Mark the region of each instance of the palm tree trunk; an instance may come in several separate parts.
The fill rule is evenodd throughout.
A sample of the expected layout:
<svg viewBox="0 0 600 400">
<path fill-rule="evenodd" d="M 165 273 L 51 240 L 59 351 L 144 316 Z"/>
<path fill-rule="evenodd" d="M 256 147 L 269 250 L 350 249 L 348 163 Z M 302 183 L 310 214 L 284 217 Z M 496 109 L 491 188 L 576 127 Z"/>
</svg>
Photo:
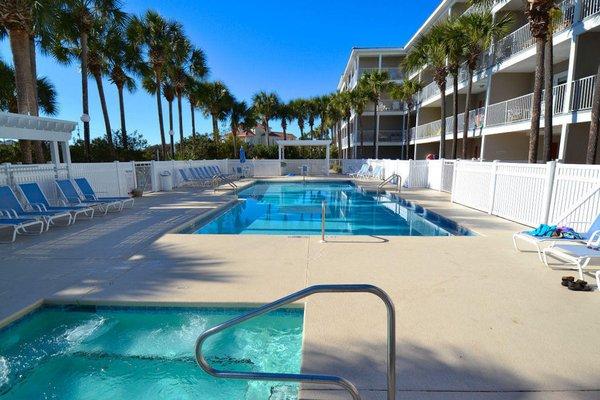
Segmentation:
<svg viewBox="0 0 600 400">
<path fill-rule="evenodd" d="M 553 44 L 552 37 L 551 36 L 546 40 L 544 60 L 544 119 L 545 123 L 544 128 L 544 138 L 543 161 L 546 162 L 550 161 L 551 157 L 553 122 Z"/>
<path fill-rule="evenodd" d="M 184 139 L 183 129 L 182 114 L 182 98 L 181 94 L 177 94 L 178 115 L 179 132 L 180 140 L 180 146 L 183 141 Z"/>
<path fill-rule="evenodd" d="M 31 65 L 29 43 L 29 36 L 25 31 L 16 29 L 10 29 L 9 33 L 11 49 L 15 71 L 15 83 L 17 99 L 17 109 L 19 114 L 31 114 L 32 110 L 32 106 L 31 101 L 34 83 L 31 69 Z M 22 162 L 28 164 L 32 164 L 31 143 L 29 140 L 19 140 L 19 144 L 22 156 Z"/>
<path fill-rule="evenodd" d="M 33 97 L 31 100 L 33 111 L 31 115 L 39 116 L 38 96 L 37 79 L 37 73 L 35 39 L 34 35 L 30 35 L 29 38 L 30 60 L 32 77 L 33 79 L 33 89 L 32 93 Z M 41 164 L 45 163 L 44 146 L 43 141 L 33 141 L 33 151 L 35 159 L 35 162 Z"/>
<path fill-rule="evenodd" d="M 103 88 L 102 76 L 98 73 L 94 72 L 93 75 L 96 82 L 102 110 L 105 127 L 106 139 L 109 145 L 111 153 L 113 157 L 115 156 L 112 135 L 112 131 L 106 101 L 105 94 Z"/>
<path fill-rule="evenodd" d="M 410 146 L 411 138 L 411 129 L 410 125 L 411 121 L 411 108 L 412 107 L 408 106 L 407 121 L 407 125 L 405 149 L 404 159 L 407 160 L 409 159 Z"/>
<path fill-rule="evenodd" d="M 216 115 L 212 114 L 211 117 L 212 117 L 212 121 L 213 137 L 214 141 L 217 142 L 219 141 L 219 134 L 218 121 Z"/>
<path fill-rule="evenodd" d="M 351 147 L 350 132 L 350 119 L 347 119 L 347 149 L 346 158 L 348 159 L 352 158 L 350 156 Z"/>
<path fill-rule="evenodd" d="M 600 64 L 599 66 L 595 80 L 591 113 L 591 120 L 586 156 L 586 164 L 594 164 L 597 153 L 600 125 Z"/>
<path fill-rule="evenodd" d="M 191 119 L 192 131 L 192 137 L 195 137 L 196 135 L 195 122 L 195 108 L 191 101 L 190 104 Z"/>
<path fill-rule="evenodd" d="M 162 154 L 161 155 L 163 160 L 166 160 L 166 155 L 167 153 L 166 148 L 166 144 L 164 128 L 163 115 L 161 95 L 161 88 L 162 82 L 159 74 L 155 73 L 156 85 L 156 93 L 157 109 L 159 121 L 159 126 L 161 141 L 161 150 Z"/>
<path fill-rule="evenodd" d="M 452 159 L 456 159 L 457 154 L 458 138 L 458 73 L 452 75 L 453 77 L 453 134 L 452 155 Z"/>
<path fill-rule="evenodd" d="M 463 135 L 462 144 L 462 159 L 467 159 L 467 145 L 468 133 L 470 121 L 471 101 L 474 71 L 469 67 L 468 85 L 467 89 L 465 106 L 464 119 Z"/>
<path fill-rule="evenodd" d="M 82 92 L 82 111 L 83 115 L 89 116 L 88 84 L 88 32 L 83 31 L 80 38 L 81 48 L 81 70 Z M 90 137 L 90 131 L 89 120 L 83 120 L 84 140 L 84 156 L 87 162 L 91 162 Z"/>
<path fill-rule="evenodd" d="M 373 157 L 374 159 L 378 159 L 378 136 L 379 132 L 378 115 L 377 106 L 379 102 L 378 98 L 376 102 L 375 100 L 374 109 L 374 127 L 373 148 Z"/>
<path fill-rule="evenodd" d="M 174 134 L 173 127 L 174 127 L 173 120 L 173 102 L 172 100 L 168 100 L 169 121 L 169 125 L 170 147 L 170 153 L 171 159 L 175 158 Z"/>
<path fill-rule="evenodd" d="M 128 140 L 126 124 L 124 104 L 123 85 L 119 84 L 118 86 L 117 84 L 119 103 L 120 114 L 121 134 L 122 147 L 126 150 L 128 149 Z"/>
<path fill-rule="evenodd" d="M 234 130 L 232 126 L 232 132 L 233 150 L 233 158 L 236 159 L 238 158 L 237 147 L 237 128 L 236 126 Z"/>
<path fill-rule="evenodd" d="M 360 155 L 361 159 L 364 158 L 364 132 L 361 118 L 362 114 L 358 114 L 357 123 L 359 128 L 360 140 Z"/>
<path fill-rule="evenodd" d="M 439 158 L 445 158 L 445 151 L 446 129 L 446 106 L 445 102 L 446 92 L 446 87 L 445 83 L 439 86 L 441 97 L 441 104 L 440 106 L 441 112 L 440 142 L 439 154 Z"/>
<path fill-rule="evenodd" d="M 541 38 L 536 38 L 536 62 L 534 86 L 531 115 L 531 128 L 529 141 L 528 158 L 528 163 L 536 163 L 537 159 L 539 135 L 541 107 L 542 94 L 542 90 L 544 79 L 544 64 L 545 40 L 542 36 Z"/>
</svg>

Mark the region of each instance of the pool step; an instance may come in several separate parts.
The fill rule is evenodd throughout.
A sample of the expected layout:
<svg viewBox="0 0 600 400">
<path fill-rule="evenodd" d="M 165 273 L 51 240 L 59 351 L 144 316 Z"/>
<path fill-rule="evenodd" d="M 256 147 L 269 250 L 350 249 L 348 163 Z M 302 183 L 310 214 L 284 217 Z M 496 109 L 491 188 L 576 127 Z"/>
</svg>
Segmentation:
<svg viewBox="0 0 600 400">
<path fill-rule="evenodd" d="M 281 384 L 277 385 L 271 386 L 271 391 L 270 395 L 268 399 L 271 400 L 298 400 L 298 390 L 297 386 L 293 385 L 287 385 Z"/>
</svg>

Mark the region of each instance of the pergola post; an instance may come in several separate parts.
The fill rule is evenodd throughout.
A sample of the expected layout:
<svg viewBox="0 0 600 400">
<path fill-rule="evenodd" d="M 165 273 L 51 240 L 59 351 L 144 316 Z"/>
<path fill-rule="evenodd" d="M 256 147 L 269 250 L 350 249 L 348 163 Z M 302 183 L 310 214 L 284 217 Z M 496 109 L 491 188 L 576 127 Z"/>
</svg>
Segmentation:
<svg viewBox="0 0 600 400">
<path fill-rule="evenodd" d="M 327 144 L 326 147 L 326 175 L 329 176 L 330 166 L 330 144 Z"/>
</svg>

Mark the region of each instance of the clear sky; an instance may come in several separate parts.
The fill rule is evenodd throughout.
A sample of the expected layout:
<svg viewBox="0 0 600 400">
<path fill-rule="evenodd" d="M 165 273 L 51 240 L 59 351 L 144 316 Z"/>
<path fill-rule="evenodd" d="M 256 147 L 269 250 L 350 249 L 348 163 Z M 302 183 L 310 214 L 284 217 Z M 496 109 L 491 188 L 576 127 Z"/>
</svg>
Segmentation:
<svg viewBox="0 0 600 400">
<path fill-rule="evenodd" d="M 283 100 L 318 95 L 334 91 L 347 61 L 352 47 L 403 46 L 439 3 L 439 0 L 333 0 L 266 0 L 262 1 L 186 0 L 122 0 L 126 12 L 140 14 L 150 7 L 166 17 L 181 22 L 193 43 L 205 51 L 211 72 L 210 78 L 224 81 L 237 98 L 249 101 L 254 93 L 260 90 L 276 91 Z M 59 91 L 59 118 L 78 121 L 81 114 L 81 89 L 78 65 L 60 66 L 51 58 L 40 56 L 38 60 L 38 73 L 49 77 Z M 125 96 L 128 130 L 138 130 L 152 143 L 159 143 L 159 138 L 155 99 L 141 89 Z M 90 108 L 92 137 L 103 135 L 104 127 L 95 83 L 90 81 Z M 116 89 L 107 82 L 105 88 L 113 130 L 119 127 L 118 103 Z M 197 129 L 200 133 L 211 131 L 210 121 L 197 112 Z M 13 61 L 7 40 L 0 44 L 0 55 L 4 60 Z M 184 132 L 189 135 L 191 128 L 188 104 L 184 102 Z M 295 123 L 290 128 L 291 132 L 298 133 Z M 273 122 L 271 128 L 280 127 Z"/>
</svg>

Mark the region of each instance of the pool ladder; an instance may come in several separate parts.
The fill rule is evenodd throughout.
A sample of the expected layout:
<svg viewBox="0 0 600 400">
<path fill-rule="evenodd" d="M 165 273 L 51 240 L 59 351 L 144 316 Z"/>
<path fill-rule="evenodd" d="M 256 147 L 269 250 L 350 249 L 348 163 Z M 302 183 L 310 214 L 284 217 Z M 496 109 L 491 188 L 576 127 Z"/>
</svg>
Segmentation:
<svg viewBox="0 0 600 400">
<path fill-rule="evenodd" d="M 200 335 L 196 342 L 195 355 L 198 365 L 206 372 L 212 376 L 220 378 L 268 381 L 281 381 L 303 383 L 324 384 L 335 385 L 347 391 L 351 395 L 353 400 L 361 400 L 361 396 L 353 383 L 341 377 L 330 375 L 278 373 L 224 371 L 215 369 L 208 364 L 202 352 L 202 346 L 208 338 L 224 330 L 282 307 L 294 302 L 318 293 L 372 293 L 381 299 L 387 308 L 387 400 L 395 400 L 396 376 L 395 368 L 396 352 L 395 310 L 391 298 L 381 289 L 373 285 L 365 284 L 326 284 L 311 286 L 274 301 L 209 329 Z"/>
<path fill-rule="evenodd" d="M 377 188 L 377 193 L 379 193 L 384 186 L 395 178 L 397 178 L 397 192 L 400 193 L 401 191 L 402 182 L 402 178 L 399 174 L 394 173 L 393 174 L 380 183 Z"/>
</svg>

